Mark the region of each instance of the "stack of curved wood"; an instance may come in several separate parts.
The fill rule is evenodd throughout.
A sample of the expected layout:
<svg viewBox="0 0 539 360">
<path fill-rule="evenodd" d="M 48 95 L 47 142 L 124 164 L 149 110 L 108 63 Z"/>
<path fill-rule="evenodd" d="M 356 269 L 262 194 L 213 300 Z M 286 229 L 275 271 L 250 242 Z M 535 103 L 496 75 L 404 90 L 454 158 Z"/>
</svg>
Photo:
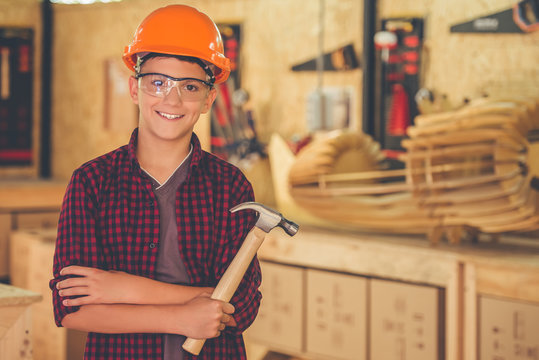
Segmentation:
<svg viewBox="0 0 539 360">
<path fill-rule="evenodd" d="M 531 185 L 534 174 L 531 170 L 527 135 L 530 130 L 539 129 L 539 99 L 527 97 L 508 99 L 482 99 L 474 101 L 465 107 L 451 112 L 416 117 L 414 126 L 408 129 L 409 138 L 401 142 L 406 151 L 401 157 L 406 166 L 402 170 L 385 170 L 379 165 L 383 157 L 377 144 L 365 134 L 343 132 L 320 139 L 306 147 L 297 156 L 289 172 L 290 193 L 297 203 L 315 215 L 344 225 L 370 231 L 405 233 L 427 233 L 432 242 L 437 242 L 444 235 L 455 244 L 466 234 L 486 233 L 491 234 L 513 231 L 531 231 L 539 228 L 539 211 L 536 192 Z M 356 151 L 356 170 L 339 165 L 342 158 L 348 158 L 345 163 L 351 164 L 349 151 Z"/>
</svg>

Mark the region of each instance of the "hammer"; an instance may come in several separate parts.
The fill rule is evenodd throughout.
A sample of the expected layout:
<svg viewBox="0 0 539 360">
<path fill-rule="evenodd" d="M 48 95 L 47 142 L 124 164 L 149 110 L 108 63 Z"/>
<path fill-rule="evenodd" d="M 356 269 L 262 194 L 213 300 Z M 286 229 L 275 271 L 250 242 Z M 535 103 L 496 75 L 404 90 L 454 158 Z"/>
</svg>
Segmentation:
<svg viewBox="0 0 539 360">
<path fill-rule="evenodd" d="M 234 207 L 229 211 L 233 213 L 240 210 L 251 209 L 258 212 L 259 216 L 255 225 L 247 235 L 238 252 L 223 275 L 213 292 L 210 298 L 227 302 L 230 300 L 237 289 L 248 267 L 265 238 L 266 234 L 276 227 L 281 227 L 288 235 L 292 236 L 297 233 L 299 226 L 283 217 L 280 213 L 268 207 L 256 202 L 245 202 Z M 199 354 L 205 342 L 205 339 L 199 339 L 187 338 L 182 347 L 187 351 L 195 355 Z"/>
</svg>

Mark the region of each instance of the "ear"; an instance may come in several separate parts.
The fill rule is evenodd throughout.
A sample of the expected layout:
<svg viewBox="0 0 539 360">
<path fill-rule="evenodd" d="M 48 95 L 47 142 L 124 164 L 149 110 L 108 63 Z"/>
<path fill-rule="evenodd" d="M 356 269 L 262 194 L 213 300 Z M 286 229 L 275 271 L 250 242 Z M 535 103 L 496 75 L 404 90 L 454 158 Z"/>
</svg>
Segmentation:
<svg viewBox="0 0 539 360">
<path fill-rule="evenodd" d="M 129 79 L 129 92 L 132 99 L 133 103 L 138 105 L 138 81 L 134 76 L 130 76 Z"/>
<path fill-rule="evenodd" d="M 201 113 L 204 114 L 208 112 L 211 108 L 211 107 L 215 100 L 217 95 L 217 90 L 214 88 L 212 88 L 209 92 L 209 93 L 204 102 L 203 107 Z"/>
</svg>

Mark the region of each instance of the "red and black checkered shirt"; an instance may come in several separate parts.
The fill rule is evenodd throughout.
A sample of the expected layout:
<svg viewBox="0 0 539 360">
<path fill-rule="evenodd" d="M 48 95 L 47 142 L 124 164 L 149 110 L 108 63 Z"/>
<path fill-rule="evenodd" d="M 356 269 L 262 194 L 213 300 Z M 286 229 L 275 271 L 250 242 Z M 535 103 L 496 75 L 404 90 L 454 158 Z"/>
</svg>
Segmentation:
<svg viewBox="0 0 539 360">
<path fill-rule="evenodd" d="M 64 307 L 55 286 L 62 279 L 58 272 L 67 265 L 79 265 L 126 272 L 155 279 L 159 234 L 159 209 L 149 178 L 141 169 L 136 157 L 137 130 L 135 130 L 128 145 L 88 162 L 75 171 L 66 191 L 59 222 L 53 271 L 54 277 L 50 283 L 53 294 L 53 301 L 56 324 L 60 326 L 64 315 L 78 310 L 78 307 Z M 176 211 L 180 252 L 193 286 L 215 286 L 238 250 L 243 240 L 256 221 L 255 213 L 249 210 L 230 213 L 229 209 L 240 203 L 254 199 L 251 185 L 236 167 L 202 150 L 197 137 L 192 135 L 193 154 L 187 179 L 177 190 Z M 239 360 L 247 358 L 241 333 L 252 323 L 258 311 L 261 295 L 258 290 L 261 280 L 259 264 L 255 257 L 231 302 L 235 308 L 236 327 L 229 327 L 217 338 L 208 340 L 197 358 L 185 352 L 185 359 Z M 130 359 L 163 359 L 162 334 L 111 334 L 89 333 L 86 346 L 85 359 Z"/>
</svg>

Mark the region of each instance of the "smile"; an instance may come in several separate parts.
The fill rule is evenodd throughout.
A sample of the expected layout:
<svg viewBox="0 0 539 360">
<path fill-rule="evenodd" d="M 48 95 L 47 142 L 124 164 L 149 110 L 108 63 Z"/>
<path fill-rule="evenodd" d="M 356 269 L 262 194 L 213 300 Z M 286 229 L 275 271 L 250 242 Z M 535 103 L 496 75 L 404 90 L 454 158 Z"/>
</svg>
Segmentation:
<svg viewBox="0 0 539 360">
<path fill-rule="evenodd" d="M 182 115 L 169 114 L 157 111 L 157 113 L 163 117 L 168 118 L 166 119 L 172 120 L 177 119 L 182 117 Z"/>
</svg>

